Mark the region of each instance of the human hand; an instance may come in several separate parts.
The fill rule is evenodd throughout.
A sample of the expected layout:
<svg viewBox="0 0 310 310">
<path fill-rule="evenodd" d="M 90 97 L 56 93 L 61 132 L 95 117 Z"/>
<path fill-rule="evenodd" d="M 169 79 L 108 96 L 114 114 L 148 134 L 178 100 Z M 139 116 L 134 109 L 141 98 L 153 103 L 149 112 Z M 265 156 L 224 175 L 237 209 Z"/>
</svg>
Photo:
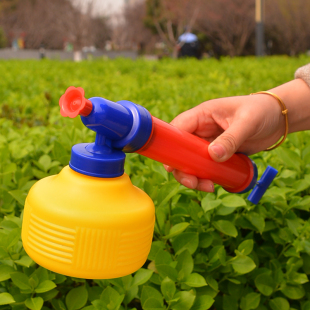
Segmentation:
<svg viewBox="0 0 310 310">
<path fill-rule="evenodd" d="M 208 148 L 209 153 L 212 159 L 218 162 L 222 162 L 227 160 L 236 152 L 240 152 L 250 155 L 263 150 L 277 142 L 283 134 L 285 130 L 285 123 L 282 115 L 280 106 L 272 96 L 264 94 L 223 98 L 207 101 L 177 116 L 171 123 L 173 126 L 191 133 L 211 142 Z M 214 192 L 214 186 L 212 180 L 198 179 L 196 176 L 187 174 L 168 166 L 164 166 L 168 172 L 172 172 L 177 181 L 189 188 L 197 189 L 203 191 L 210 192 Z"/>
</svg>

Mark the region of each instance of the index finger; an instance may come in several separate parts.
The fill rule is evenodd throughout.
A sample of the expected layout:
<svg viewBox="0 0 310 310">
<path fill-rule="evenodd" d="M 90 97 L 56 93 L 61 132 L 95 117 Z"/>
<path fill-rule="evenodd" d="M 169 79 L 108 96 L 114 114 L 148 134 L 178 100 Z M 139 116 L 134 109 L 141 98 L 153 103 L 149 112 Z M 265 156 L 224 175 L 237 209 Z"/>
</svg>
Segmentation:
<svg viewBox="0 0 310 310">
<path fill-rule="evenodd" d="M 180 114 L 172 120 L 170 124 L 178 128 L 188 132 L 192 133 L 196 131 L 199 125 L 199 120 L 200 114 L 199 116 L 200 110 L 200 108 L 201 107 L 197 106 Z"/>
</svg>

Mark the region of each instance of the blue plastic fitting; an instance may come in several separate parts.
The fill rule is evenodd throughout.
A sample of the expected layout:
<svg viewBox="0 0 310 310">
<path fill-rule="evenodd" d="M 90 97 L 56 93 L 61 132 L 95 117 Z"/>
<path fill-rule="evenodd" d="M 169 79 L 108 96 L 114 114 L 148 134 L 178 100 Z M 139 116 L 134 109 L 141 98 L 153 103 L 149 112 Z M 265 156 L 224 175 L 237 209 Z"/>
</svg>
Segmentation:
<svg viewBox="0 0 310 310">
<path fill-rule="evenodd" d="M 271 183 L 277 174 L 278 172 L 274 167 L 268 166 L 260 179 L 257 183 L 253 190 L 250 194 L 247 199 L 254 204 L 258 204 L 259 201 L 265 193 Z"/>
<path fill-rule="evenodd" d="M 89 98 L 93 106 L 91 113 L 87 116 L 80 116 L 83 124 L 97 133 L 95 142 L 89 144 L 85 143 L 74 145 L 71 151 L 71 159 L 69 165 L 72 169 L 80 173 L 87 175 L 104 178 L 108 178 L 121 176 L 124 172 L 125 152 L 133 152 L 143 147 L 148 140 L 152 132 L 152 118 L 150 113 L 143 107 L 128 101 L 120 101 L 116 103 L 99 97 Z"/>
</svg>

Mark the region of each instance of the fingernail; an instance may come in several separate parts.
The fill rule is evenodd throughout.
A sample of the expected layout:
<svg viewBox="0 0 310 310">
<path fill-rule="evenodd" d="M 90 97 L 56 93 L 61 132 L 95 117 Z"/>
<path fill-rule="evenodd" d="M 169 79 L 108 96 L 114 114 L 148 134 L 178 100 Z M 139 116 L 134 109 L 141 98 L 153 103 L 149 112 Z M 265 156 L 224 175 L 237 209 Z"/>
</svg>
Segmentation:
<svg viewBox="0 0 310 310">
<path fill-rule="evenodd" d="M 210 185 L 210 192 L 214 192 L 214 184 L 212 182 Z"/>
<path fill-rule="evenodd" d="M 201 191 L 208 192 L 212 192 L 210 193 L 214 192 L 214 184 L 209 182 L 200 182 L 202 183 L 198 184 L 197 189 Z"/>
<path fill-rule="evenodd" d="M 218 159 L 222 159 L 220 158 L 224 157 L 225 153 L 226 153 L 224 148 L 223 146 L 218 144 L 213 144 L 215 145 L 211 145 L 210 148 L 215 155 L 216 155 Z"/>
<path fill-rule="evenodd" d="M 168 173 L 172 172 L 174 169 L 175 168 L 165 165 L 163 165 L 165 169 Z"/>
<path fill-rule="evenodd" d="M 193 183 L 190 179 L 184 178 L 183 177 L 180 181 L 181 184 L 187 187 L 192 189 L 194 188 L 194 184 Z"/>
</svg>

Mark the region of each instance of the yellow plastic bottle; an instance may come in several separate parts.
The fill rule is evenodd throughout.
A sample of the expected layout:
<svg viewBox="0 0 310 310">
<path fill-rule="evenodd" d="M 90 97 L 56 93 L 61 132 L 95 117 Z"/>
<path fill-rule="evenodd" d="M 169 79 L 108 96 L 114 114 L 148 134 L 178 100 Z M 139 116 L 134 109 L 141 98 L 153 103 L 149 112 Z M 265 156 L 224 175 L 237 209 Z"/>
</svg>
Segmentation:
<svg viewBox="0 0 310 310">
<path fill-rule="evenodd" d="M 25 204 L 22 234 L 23 245 L 28 255 L 40 265 L 55 272 L 74 277 L 94 279 L 106 279 L 119 277 L 127 275 L 137 270 L 145 263 L 151 246 L 155 219 L 155 211 L 153 203 L 149 196 L 132 184 L 127 174 L 113 178 L 98 178 L 79 173 L 66 166 L 59 174 L 42 179 L 31 188 Z"/>
<path fill-rule="evenodd" d="M 31 188 L 25 203 L 22 231 L 22 239 L 25 250 L 34 261 L 48 269 L 69 276 L 94 279 L 105 279 L 125 276 L 139 269 L 145 262 L 151 247 L 155 218 L 154 204 L 147 194 L 133 185 L 124 171 L 125 154 L 123 150 L 134 151 L 142 147 L 147 141 L 152 131 L 152 119 L 150 113 L 144 108 L 127 101 L 116 103 L 97 97 L 88 100 L 84 97 L 84 89 L 70 87 L 60 99 L 61 114 L 72 118 L 80 115 L 84 125 L 97 133 L 95 143 L 80 143 L 72 147 L 70 163 L 59 174 L 42 179 Z"/>
</svg>

